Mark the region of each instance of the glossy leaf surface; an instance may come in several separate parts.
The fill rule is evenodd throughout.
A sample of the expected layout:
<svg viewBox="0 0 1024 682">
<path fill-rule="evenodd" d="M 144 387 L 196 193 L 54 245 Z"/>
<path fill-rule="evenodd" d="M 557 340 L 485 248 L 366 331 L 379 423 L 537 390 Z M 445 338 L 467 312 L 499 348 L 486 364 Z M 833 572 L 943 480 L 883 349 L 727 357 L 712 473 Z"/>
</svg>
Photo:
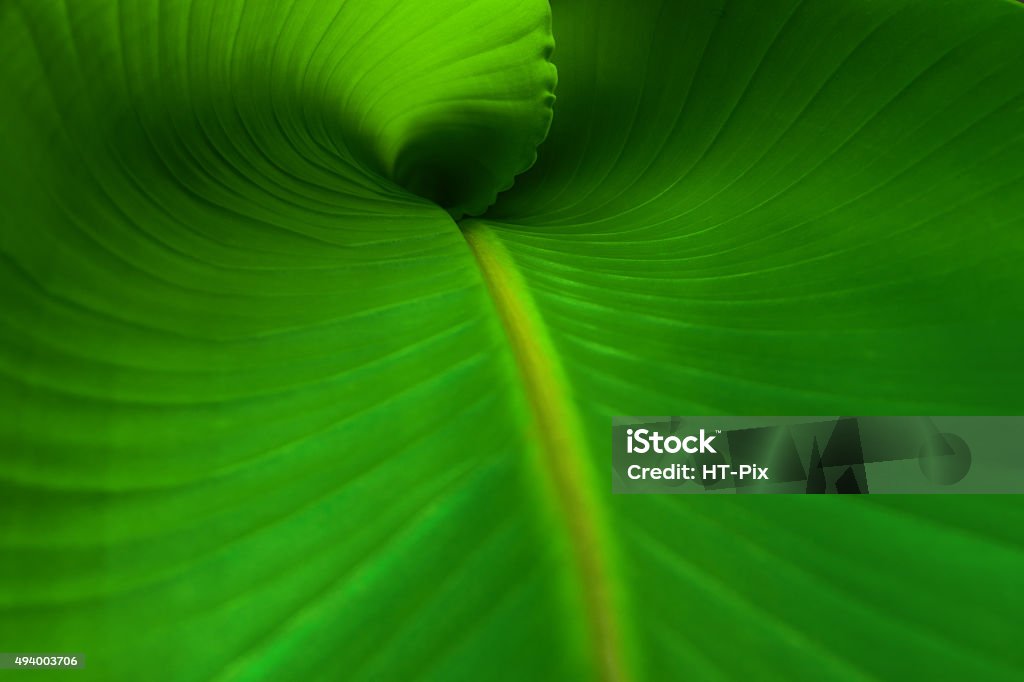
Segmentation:
<svg viewBox="0 0 1024 682">
<path fill-rule="evenodd" d="M 983 679 L 1019 679 L 1023 507 L 1012 498 L 614 497 L 606 480 L 612 414 L 1019 414 L 1024 340 L 1024 126 L 1024 10 L 1005 0 L 579 2 L 339 2 L 43 2 L 0 3 L 0 120 L 7 144 L 0 166 L 2 317 L 0 324 L 0 495 L 0 649 L 85 653 L 87 679 Z"/>
</svg>

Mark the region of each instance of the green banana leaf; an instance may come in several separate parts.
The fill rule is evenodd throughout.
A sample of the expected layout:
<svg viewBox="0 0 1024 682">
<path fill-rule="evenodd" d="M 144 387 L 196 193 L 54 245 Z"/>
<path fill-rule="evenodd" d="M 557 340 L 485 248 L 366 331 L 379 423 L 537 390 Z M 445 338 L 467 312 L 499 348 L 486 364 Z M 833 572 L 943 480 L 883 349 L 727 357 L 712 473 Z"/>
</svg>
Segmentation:
<svg viewBox="0 0 1024 682">
<path fill-rule="evenodd" d="M 134 680 L 663 680 L 1021 679 L 1024 675 L 1024 506 L 1014 497 L 614 496 L 607 477 L 613 414 L 1021 414 L 1024 398 L 1024 7 L 1009 0 L 534 0 L 0 0 L 0 282 L 0 652 L 81 654 L 83 670 L 30 673 L 45 679 Z"/>
</svg>

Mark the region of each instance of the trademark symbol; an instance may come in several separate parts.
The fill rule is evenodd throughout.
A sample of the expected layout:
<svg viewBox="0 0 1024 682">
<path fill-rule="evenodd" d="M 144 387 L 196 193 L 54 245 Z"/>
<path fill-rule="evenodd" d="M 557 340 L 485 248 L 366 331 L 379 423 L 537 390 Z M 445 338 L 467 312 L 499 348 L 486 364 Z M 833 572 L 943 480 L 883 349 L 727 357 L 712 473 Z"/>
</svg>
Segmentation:
<svg viewBox="0 0 1024 682">
<path fill-rule="evenodd" d="M 718 429 L 716 429 L 716 433 L 718 434 L 721 434 L 722 432 L 722 430 Z"/>
</svg>

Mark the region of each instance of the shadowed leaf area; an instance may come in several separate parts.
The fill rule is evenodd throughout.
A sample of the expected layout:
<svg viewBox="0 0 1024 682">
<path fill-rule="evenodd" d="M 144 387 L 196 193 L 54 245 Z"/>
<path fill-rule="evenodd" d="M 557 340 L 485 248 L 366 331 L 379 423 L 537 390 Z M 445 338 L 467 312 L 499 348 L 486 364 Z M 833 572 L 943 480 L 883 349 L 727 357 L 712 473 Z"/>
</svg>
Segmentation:
<svg viewBox="0 0 1024 682">
<path fill-rule="evenodd" d="M 1013 496 L 612 496 L 606 476 L 613 414 L 1013 414 L 1022 412 L 1024 325 L 1024 8 L 1009 0 L 554 0 L 281 0 L 0 0 L 0 288 L 0 650 L 82 654 L 83 670 L 32 675 L 89 680 L 474 679 L 734 680 L 1022 679 L 1024 508 Z"/>
</svg>

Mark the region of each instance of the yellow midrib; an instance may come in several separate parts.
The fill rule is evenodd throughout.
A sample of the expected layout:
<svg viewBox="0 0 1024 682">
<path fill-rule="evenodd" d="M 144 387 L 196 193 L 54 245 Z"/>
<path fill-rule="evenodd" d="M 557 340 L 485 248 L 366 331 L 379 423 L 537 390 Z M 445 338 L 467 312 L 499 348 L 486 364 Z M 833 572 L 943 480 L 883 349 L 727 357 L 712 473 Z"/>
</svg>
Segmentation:
<svg viewBox="0 0 1024 682">
<path fill-rule="evenodd" d="M 629 679 L 612 591 L 612 581 L 607 542 L 602 536 L 601 507 L 594 495 L 591 470 L 587 463 L 584 439 L 577 412 L 567 394 L 564 374 L 546 329 L 512 259 L 490 228 L 478 221 L 463 221 L 459 226 L 475 257 L 501 320 L 516 361 L 540 446 L 540 467 L 547 480 L 571 547 L 587 617 L 588 636 L 602 680 L 623 682 Z"/>
</svg>

